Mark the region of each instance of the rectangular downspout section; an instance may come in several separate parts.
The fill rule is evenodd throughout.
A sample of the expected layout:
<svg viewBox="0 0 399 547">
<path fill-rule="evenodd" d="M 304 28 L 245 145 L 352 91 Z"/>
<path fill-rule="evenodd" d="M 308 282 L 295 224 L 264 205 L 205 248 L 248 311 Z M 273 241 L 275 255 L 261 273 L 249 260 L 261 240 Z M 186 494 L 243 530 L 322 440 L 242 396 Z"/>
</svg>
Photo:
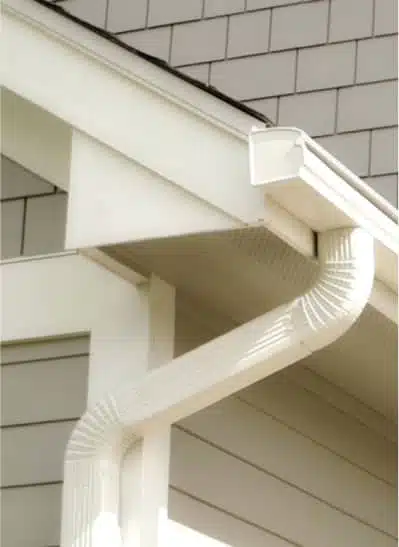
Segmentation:
<svg viewBox="0 0 399 547">
<path fill-rule="evenodd" d="M 149 425 L 170 424 L 246 387 L 332 343 L 346 332 L 356 320 L 369 300 L 374 278 L 374 259 L 373 238 L 362 229 L 350 228 L 329 231 L 319 235 L 319 258 L 322 266 L 319 279 L 309 291 L 293 300 L 172 361 L 163 367 L 148 373 L 140 382 L 122 386 L 86 412 L 77 425 L 69 441 L 65 457 L 62 520 L 62 547 L 83 547 L 122 546 L 119 527 L 119 488 L 121 463 L 127 448 L 134 440 L 142 436 Z"/>
</svg>

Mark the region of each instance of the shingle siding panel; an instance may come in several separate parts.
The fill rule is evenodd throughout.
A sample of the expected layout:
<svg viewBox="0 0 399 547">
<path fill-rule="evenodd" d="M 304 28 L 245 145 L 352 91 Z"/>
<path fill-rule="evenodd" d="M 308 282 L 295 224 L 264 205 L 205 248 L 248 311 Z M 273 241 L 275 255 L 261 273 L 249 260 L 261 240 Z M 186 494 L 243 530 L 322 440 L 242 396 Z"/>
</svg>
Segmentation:
<svg viewBox="0 0 399 547">
<path fill-rule="evenodd" d="M 397 120 L 397 82 L 385 82 L 352 87 L 339 90 L 338 103 L 338 131 L 342 132 L 387 126 L 392 126 L 393 120 Z"/>
<path fill-rule="evenodd" d="M 23 255 L 31 255 L 58 252 L 64 249 L 64 239 L 66 220 L 67 195 L 63 194 L 55 194 L 50 196 L 31 198 L 27 200 L 27 204 L 25 230 L 25 237 Z"/>
<path fill-rule="evenodd" d="M 398 165 L 398 130 L 396 126 L 392 128 L 374 130 L 372 133 L 371 160 L 371 166 L 370 175 L 378 175 L 394 173 L 397 169 Z"/>
<path fill-rule="evenodd" d="M 209 81 L 209 62 L 204 64 L 197 64 L 180 67 L 179 71 L 195 79 L 207 84 Z"/>
<path fill-rule="evenodd" d="M 394 207 L 398 207 L 398 175 L 387 175 L 383 176 L 371 177 L 364 180 L 377 192 L 389 201 Z"/>
<path fill-rule="evenodd" d="M 205 17 L 210 17 L 240 12 L 243 12 L 245 9 L 245 0 L 205 0 L 204 11 Z"/>
<path fill-rule="evenodd" d="M 363 176 L 368 175 L 369 163 L 370 131 L 359 132 L 336 135 L 321 138 L 317 141 L 346 166 L 359 176 Z"/>
<path fill-rule="evenodd" d="M 270 97 L 294 92 L 295 82 L 295 52 L 291 51 L 231 60 L 212 64 L 211 69 L 211 84 L 235 98 L 241 100 Z"/>
<path fill-rule="evenodd" d="M 396 35 L 391 37 L 384 37 L 358 41 L 358 48 L 357 73 L 357 82 L 361 83 L 366 82 L 377 81 L 387 79 L 393 79 L 397 77 L 398 61 L 398 43 Z"/>
<path fill-rule="evenodd" d="M 299 51 L 298 62 L 297 91 L 303 91 L 330 88 L 346 85 L 351 85 L 354 81 L 355 67 L 355 53 L 356 47 L 354 41 L 349 43 L 337 44 L 304 49 Z"/>
<path fill-rule="evenodd" d="M 316 0 L 247 0 L 247 10 L 254 10 L 262 8 L 268 8 L 288 5 L 314 1 Z"/>
<path fill-rule="evenodd" d="M 24 200 L 15 200 L 17 201 L 1 202 L 1 258 L 4 259 L 15 257 L 20 255 L 23 230 Z"/>
<path fill-rule="evenodd" d="M 65 4 L 65 9 L 70 13 L 75 16 L 96 26 L 104 28 L 106 23 L 107 0 L 68 0 Z"/>
<path fill-rule="evenodd" d="M 330 91 L 316 92 L 312 93 L 298 94 L 280 98 L 278 124 L 284 126 L 293 126 L 298 127 L 304 130 L 312 136 L 324 135 L 333 133 L 335 121 L 336 91 Z"/>
<path fill-rule="evenodd" d="M 169 58 L 171 34 L 171 27 L 160 27 L 162 28 L 144 30 L 131 33 L 127 33 L 119 36 L 122 41 L 146 53 L 167 61 Z"/>
<path fill-rule="evenodd" d="M 221 59 L 225 58 L 227 33 L 227 18 L 216 18 L 199 22 L 177 25 L 174 27 L 171 58 L 172 64 L 176 66 L 203 62 Z"/>
<path fill-rule="evenodd" d="M 229 23 L 228 46 L 227 52 L 229 57 L 242 56 L 253 54 L 266 52 L 268 48 L 270 24 L 270 10 L 266 10 L 261 12 L 241 14 L 231 17 Z"/>
<path fill-rule="evenodd" d="M 139 29 L 144 27 L 146 23 L 147 5 L 149 0 L 109 0 L 107 23 L 107 29 L 112 32 L 121 32 L 123 31 Z"/>
<path fill-rule="evenodd" d="M 25 169 L 18 164 L 4 156 L 1 156 L 1 199 L 6 199 L 22 197 L 30 195 L 45 194 L 54 193 L 54 187 L 50 184 L 31 172 Z"/>
<path fill-rule="evenodd" d="M 375 0 L 375 8 L 374 27 L 374 31 L 376 35 L 388 34 L 398 33 L 398 0 Z"/>
<path fill-rule="evenodd" d="M 201 18 L 203 0 L 149 0 L 149 17 L 148 22 L 150 26 L 161 25 L 197 19 Z"/>
<path fill-rule="evenodd" d="M 330 41 L 336 41 L 349 40 L 357 38 L 367 37 L 372 35 L 373 21 L 373 0 L 331 0 L 330 29 L 330 33 L 329 37 Z"/>
<path fill-rule="evenodd" d="M 325 42 L 327 38 L 328 8 L 328 2 L 322 1 L 284 7 L 273 10 L 271 30 L 271 50 L 278 50 L 308 46 Z"/>
<path fill-rule="evenodd" d="M 279 98 L 271 98 L 269 99 L 263 99 L 251 101 L 247 101 L 245 104 L 268 117 L 272 121 L 276 124 L 277 118 L 278 102 Z"/>
</svg>

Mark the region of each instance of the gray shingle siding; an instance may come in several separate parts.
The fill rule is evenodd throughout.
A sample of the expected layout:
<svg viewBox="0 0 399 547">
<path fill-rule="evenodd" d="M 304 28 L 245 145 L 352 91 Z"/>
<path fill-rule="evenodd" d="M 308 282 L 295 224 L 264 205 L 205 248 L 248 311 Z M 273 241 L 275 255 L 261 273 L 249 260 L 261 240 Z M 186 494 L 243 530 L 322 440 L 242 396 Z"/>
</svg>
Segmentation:
<svg viewBox="0 0 399 547">
<path fill-rule="evenodd" d="M 174 67 L 182 67 L 182 72 L 211 85 L 267 115 L 278 124 L 298 125 L 315 137 L 321 137 L 360 176 L 364 178 L 397 173 L 397 155 L 393 129 L 397 122 L 396 101 L 397 57 L 397 0 L 139 0 L 135 2 L 107 0 L 107 25 L 110 30 L 123 33 L 118 36 L 127 42 L 170 62 Z M 87 8 L 88 0 L 65 0 L 64 7 L 80 14 L 95 23 L 101 20 L 103 0 L 96 2 L 90 14 Z M 394 183 L 394 177 L 379 183 L 370 179 L 372 185 L 395 203 L 396 187 L 387 192 L 387 186 Z M 374 129 L 373 152 L 365 143 Z M 385 132 L 380 134 L 376 131 L 383 128 Z"/>
<path fill-rule="evenodd" d="M 51 184 L 2 155 L 1 163 L 1 258 L 6 259 L 23 255 L 27 256 L 55 252 L 64 251 L 64 239 L 66 220 L 67 196 L 64 192 L 60 192 Z"/>
</svg>

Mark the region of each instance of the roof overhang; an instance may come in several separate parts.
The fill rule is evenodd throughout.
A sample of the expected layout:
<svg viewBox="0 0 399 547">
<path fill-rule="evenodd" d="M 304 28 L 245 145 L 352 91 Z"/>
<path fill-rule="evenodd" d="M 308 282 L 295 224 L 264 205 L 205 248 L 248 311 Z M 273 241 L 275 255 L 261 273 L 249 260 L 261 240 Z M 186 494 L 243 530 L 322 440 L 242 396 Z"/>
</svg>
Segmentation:
<svg viewBox="0 0 399 547">
<path fill-rule="evenodd" d="M 137 267 L 134 258 L 125 260 L 122 267 L 116 265 L 112 247 L 123 245 L 130 252 L 138 244 L 155 242 L 151 252 L 166 240 L 173 245 L 200 234 L 214 234 L 264 229 L 295 250 L 300 258 L 317 258 L 316 232 L 356 225 L 372 234 L 376 242 L 376 276 L 370 304 L 390 321 L 397 321 L 397 255 L 399 247 L 399 227 L 387 213 L 391 209 L 376 198 L 375 204 L 360 190 L 361 182 L 353 174 L 348 178 L 342 165 L 336 166 L 327 152 L 318 153 L 314 143 L 297 130 L 270 129 L 264 134 L 265 124 L 254 115 L 242 111 L 143 58 L 122 49 L 116 44 L 29 0 L 5 0 L 3 9 L 4 63 L 3 82 L 18 110 L 18 100 L 38 115 L 33 121 L 62 150 L 69 143 L 68 154 L 59 154 L 48 170 L 47 178 L 69 191 L 66 247 L 81 250 L 127 278 L 128 270 Z M 37 172 L 46 168 L 46 148 L 25 143 L 24 126 L 34 119 L 19 117 L 17 135 L 6 148 L 16 161 L 29 162 Z M 253 150 L 252 175 L 249 168 L 249 141 Z"/>
</svg>

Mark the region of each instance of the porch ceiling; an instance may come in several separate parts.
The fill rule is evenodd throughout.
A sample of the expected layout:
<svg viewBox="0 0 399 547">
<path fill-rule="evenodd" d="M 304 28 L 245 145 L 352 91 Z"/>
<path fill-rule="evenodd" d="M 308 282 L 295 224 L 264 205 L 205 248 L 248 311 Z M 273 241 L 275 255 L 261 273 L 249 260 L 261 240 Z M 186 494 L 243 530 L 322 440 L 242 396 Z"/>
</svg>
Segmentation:
<svg viewBox="0 0 399 547">
<path fill-rule="evenodd" d="M 217 233 L 176 237 L 101 247 L 102 251 L 124 265 L 146 275 L 152 272 L 176 286 L 181 295 L 189 299 L 193 306 L 206 311 L 205 315 L 216 336 L 290 300 L 308 288 L 313 282 L 318 272 L 317 262 L 302 256 L 264 227 L 255 227 Z M 396 420 L 397 410 L 397 326 L 373 308 L 369 304 L 355 325 L 337 342 L 309 357 L 302 363 L 345 390 L 391 420 Z"/>
</svg>

